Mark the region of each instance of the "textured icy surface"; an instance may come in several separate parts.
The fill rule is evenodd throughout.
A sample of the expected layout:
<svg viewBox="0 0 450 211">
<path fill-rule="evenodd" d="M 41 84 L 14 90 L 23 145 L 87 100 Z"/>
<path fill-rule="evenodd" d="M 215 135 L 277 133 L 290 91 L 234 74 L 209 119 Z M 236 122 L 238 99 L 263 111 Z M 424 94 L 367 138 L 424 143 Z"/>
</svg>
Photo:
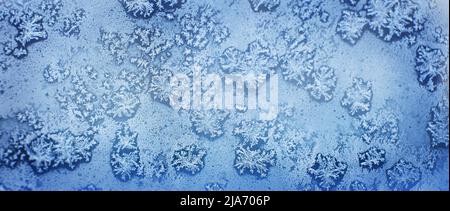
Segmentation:
<svg viewBox="0 0 450 211">
<path fill-rule="evenodd" d="M 449 190 L 448 126 L 449 58 L 448 52 L 449 3 L 445 0 L 219 0 L 0 0 L 0 190 Z M 177 73 L 191 74 L 194 66 L 221 75 L 231 73 L 279 73 L 279 116 L 271 121 L 258 120 L 256 111 L 247 111 L 244 107 L 235 111 L 176 111 L 169 107 L 170 76 Z"/>
</svg>

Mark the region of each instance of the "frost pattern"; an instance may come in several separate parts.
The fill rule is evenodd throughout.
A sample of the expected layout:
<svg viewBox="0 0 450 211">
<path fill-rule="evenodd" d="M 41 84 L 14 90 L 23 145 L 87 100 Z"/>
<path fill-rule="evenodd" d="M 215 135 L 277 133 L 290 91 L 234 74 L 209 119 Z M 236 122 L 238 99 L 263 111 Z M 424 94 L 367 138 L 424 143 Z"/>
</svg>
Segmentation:
<svg viewBox="0 0 450 211">
<path fill-rule="evenodd" d="M 149 90 L 155 100 L 168 105 L 170 104 L 170 100 L 174 89 L 170 82 L 173 75 L 172 71 L 171 71 L 167 69 L 160 69 L 156 70 L 151 73 L 152 74 L 150 86 Z"/>
<path fill-rule="evenodd" d="M 312 82 L 305 87 L 307 91 L 309 91 L 311 97 L 318 101 L 323 101 L 327 102 L 333 99 L 333 93 L 336 87 L 337 79 L 334 73 L 334 69 L 331 68 L 327 66 L 323 66 L 317 69 L 316 69 L 312 72 L 311 79 L 312 77 Z"/>
<path fill-rule="evenodd" d="M 159 153 L 147 155 L 149 158 L 145 164 L 144 162 L 144 167 L 145 175 L 149 176 L 149 177 L 157 180 L 161 180 L 163 177 L 167 175 L 169 167 L 168 158 L 166 154 L 162 152 L 159 152 Z"/>
<path fill-rule="evenodd" d="M 403 159 L 401 159 L 390 168 L 386 170 L 386 174 L 388 181 L 388 185 L 392 190 L 401 191 L 409 190 L 412 188 L 421 180 L 422 174 L 419 168 L 415 166 L 410 162 L 407 161 Z"/>
<path fill-rule="evenodd" d="M 356 6 L 359 2 L 361 0 L 340 0 L 341 3 L 345 3 L 351 5 L 352 6 Z"/>
<path fill-rule="evenodd" d="M 63 20 L 63 25 L 60 31 L 63 35 L 68 37 L 73 36 L 78 36 L 80 33 L 80 26 L 83 20 L 86 16 L 86 13 L 84 9 L 76 9 L 71 15 L 70 17 L 65 17 Z"/>
<path fill-rule="evenodd" d="M 351 182 L 349 187 L 350 191 L 366 191 L 368 190 L 366 186 L 367 185 L 362 182 L 357 180 Z"/>
<path fill-rule="evenodd" d="M 389 144 L 394 144 L 398 142 L 399 138 L 399 121 L 396 115 L 392 111 L 386 110 L 381 110 L 377 112 L 376 117 L 369 117 L 366 115 L 362 117 L 358 124 L 358 126 L 362 133 L 361 138 L 365 143 L 369 144 L 373 143 L 384 144 L 388 143 Z"/>
<path fill-rule="evenodd" d="M 249 0 L 249 2 L 253 11 L 256 12 L 260 12 L 273 11 L 279 6 L 280 2 L 280 0 Z"/>
<path fill-rule="evenodd" d="M 358 116 L 362 114 L 366 113 L 370 110 L 371 106 L 372 96 L 372 83 L 369 81 L 365 81 L 361 78 L 354 78 L 351 87 L 346 90 L 344 96 L 341 101 L 341 105 L 346 108 L 351 116 Z"/>
<path fill-rule="evenodd" d="M 172 12 L 181 7 L 187 0 L 118 0 L 123 6 L 126 12 L 136 18 L 149 18 L 159 12 L 168 13 Z"/>
<path fill-rule="evenodd" d="M 172 48 L 174 42 L 167 37 L 161 29 L 161 28 L 157 26 L 153 26 L 150 28 L 136 27 L 133 31 L 130 36 L 130 42 L 134 44 L 140 51 L 148 57 L 150 61 L 152 61 L 163 54 L 163 53 L 170 54 L 168 51 Z"/>
<path fill-rule="evenodd" d="M 294 82 L 299 86 L 305 86 L 312 73 L 314 69 L 314 52 L 304 51 L 297 52 L 286 54 L 279 59 L 281 60 L 280 67 L 285 80 Z"/>
<path fill-rule="evenodd" d="M 60 12 L 63 6 L 63 5 L 61 0 L 44 0 L 41 2 L 40 9 L 43 11 L 47 14 L 45 22 L 50 26 L 54 26 L 57 23 L 60 16 Z"/>
<path fill-rule="evenodd" d="M 323 1 L 321 0 L 292 0 L 290 4 L 290 8 L 292 8 L 293 14 L 297 16 L 303 21 L 309 20 L 310 19 L 314 16 L 319 15 L 325 15 L 325 13 L 323 9 L 322 10 Z"/>
<path fill-rule="evenodd" d="M 65 65 L 62 61 L 58 61 L 55 65 L 54 63 L 48 65 L 45 67 L 43 75 L 45 80 L 49 83 L 53 83 L 60 82 L 64 80 L 69 77 L 70 73 L 70 71 Z"/>
<path fill-rule="evenodd" d="M 367 12 L 367 17 L 369 20 L 369 28 L 380 38 L 386 41 L 390 41 L 400 39 L 406 36 L 413 35 L 423 30 L 423 25 L 425 21 L 421 16 L 418 6 L 414 1 L 410 0 L 369 0 L 363 9 Z"/>
<path fill-rule="evenodd" d="M 415 69 L 418 76 L 418 80 L 421 85 L 425 87 L 428 91 L 432 92 L 436 90 L 438 86 L 444 82 L 447 78 L 447 71 L 446 64 L 448 59 L 440 49 L 434 49 L 427 46 L 422 45 L 417 48 L 415 61 L 416 61 Z"/>
<path fill-rule="evenodd" d="M 43 16 L 30 10 L 25 11 L 11 10 L 10 13 L 9 23 L 16 28 L 18 32 L 15 38 L 16 44 L 9 48 L 6 52 L 7 55 L 12 55 L 19 59 L 25 57 L 28 53 L 27 47 L 33 43 L 41 41 L 47 39 L 47 32 L 43 26 Z"/>
<path fill-rule="evenodd" d="M 140 99 L 136 96 L 130 91 L 123 86 L 116 91 L 108 95 L 104 95 L 103 98 L 106 102 L 102 105 L 105 109 L 107 114 L 116 120 L 122 121 L 134 117 L 140 105 Z"/>
<path fill-rule="evenodd" d="M 130 180 L 134 176 L 138 175 L 142 175 L 143 167 L 140 158 L 140 153 L 137 141 L 138 133 L 134 132 L 126 125 L 122 125 L 120 129 L 116 131 L 116 135 L 114 141 L 113 147 L 111 153 L 111 157 L 110 162 L 112 169 L 112 171 L 117 178 L 125 182 Z"/>
<path fill-rule="evenodd" d="M 309 168 L 308 168 L 307 172 L 322 190 L 331 190 L 339 184 L 343 178 L 346 173 L 348 167 L 346 163 L 338 161 L 336 158 L 330 155 L 323 155 L 320 153 L 316 155 L 314 164 Z"/>
<path fill-rule="evenodd" d="M 92 150 L 97 146 L 98 142 L 93 138 L 94 134 L 93 130 L 88 130 L 80 135 L 74 135 L 71 131 L 66 130 L 50 133 L 43 131 L 43 126 L 41 122 L 34 112 L 25 111 L 17 113 L 15 118 L 19 123 L 20 127 L 16 128 L 16 130 L 11 132 L 8 140 L 9 144 L 6 148 L 2 149 L 0 158 L 3 165 L 13 168 L 22 162 L 26 162 L 31 166 L 35 173 L 40 174 L 45 173 L 53 169 L 64 167 L 70 170 L 74 170 L 81 163 L 89 163 L 92 156 Z"/>
<path fill-rule="evenodd" d="M 270 73 L 275 72 L 275 69 L 278 65 L 278 60 L 271 52 L 266 43 L 258 40 L 252 42 L 248 44 L 246 51 L 242 51 L 234 47 L 230 47 L 225 50 L 219 60 L 220 65 L 222 69 L 225 73 L 240 73 L 244 74 L 253 73 L 257 74 L 262 72 L 266 73 Z"/>
<path fill-rule="evenodd" d="M 210 44 L 220 44 L 228 38 L 230 34 L 229 29 L 221 23 L 218 15 L 219 11 L 213 9 L 208 4 L 203 6 L 199 7 L 197 11 L 193 13 L 188 13 L 181 17 L 180 22 L 181 28 L 181 32 L 175 36 L 175 40 L 178 45 L 184 45 L 186 48 L 184 52 L 186 62 L 192 61 L 193 53 L 203 50 Z"/>
<path fill-rule="evenodd" d="M 117 65 L 123 64 L 125 60 L 128 56 L 128 52 L 127 51 L 130 44 L 129 41 L 129 36 L 125 35 L 115 32 L 108 32 L 102 29 L 100 31 L 100 38 L 99 40 L 102 45 L 104 50 L 106 50 L 109 54 L 113 56 L 115 61 Z"/>
<path fill-rule="evenodd" d="M 258 176 L 259 178 L 263 178 L 267 177 L 270 167 L 276 165 L 276 154 L 275 150 L 255 149 L 251 149 L 248 147 L 243 146 L 239 146 L 236 150 L 236 157 L 234 162 L 234 166 L 238 171 L 241 175 L 247 173 Z"/>
<path fill-rule="evenodd" d="M 98 98 L 91 89 L 91 88 L 87 86 L 88 82 L 84 80 L 78 75 L 73 75 L 71 80 L 72 88 L 68 90 L 57 93 L 56 98 L 61 108 L 68 111 L 76 117 L 83 121 L 85 121 L 90 125 L 94 125 L 98 124 L 103 121 L 104 117 L 104 110 L 102 109 Z"/>
<path fill-rule="evenodd" d="M 198 135 L 203 135 L 209 138 L 217 138 L 223 135 L 224 131 L 223 130 L 223 124 L 228 117 L 229 113 L 223 111 L 217 110 L 203 110 L 199 111 L 193 111 L 190 118 L 194 130 Z"/>
<path fill-rule="evenodd" d="M 363 168 L 370 170 L 378 169 L 379 168 L 383 166 L 386 161 L 385 154 L 386 156 L 386 151 L 377 147 L 372 147 L 367 150 L 358 154 L 359 165 Z"/>
<path fill-rule="evenodd" d="M 51 138 L 54 143 L 53 148 L 53 152 L 55 156 L 54 166 L 65 166 L 72 170 L 76 168 L 79 163 L 83 162 L 88 163 L 92 156 L 92 151 L 98 144 L 89 134 L 77 135 L 73 135 L 69 130 L 66 130 L 55 133 L 49 134 L 49 138 Z"/>
<path fill-rule="evenodd" d="M 431 108 L 431 117 L 427 125 L 426 131 L 427 131 L 430 137 L 431 141 L 431 147 L 436 148 L 447 148 L 449 145 L 449 108 L 447 103 L 444 99 L 444 101 L 440 102 L 435 106 Z"/>
<path fill-rule="evenodd" d="M 195 144 L 190 144 L 192 145 L 187 145 L 176 150 L 175 151 L 172 157 L 171 166 L 174 167 L 177 172 L 182 172 L 189 173 L 192 175 L 194 175 L 198 173 L 203 169 L 205 164 L 204 160 L 207 153 L 206 149 L 202 148 Z"/>
<path fill-rule="evenodd" d="M 364 29 L 368 22 L 366 18 L 361 15 L 357 12 L 350 10 L 345 10 L 342 12 L 342 16 L 337 26 L 336 31 L 341 37 L 343 40 L 353 45 L 360 39 L 364 31 Z"/>
<path fill-rule="evenodd" d="M 269 137 L 269 131 L 267 122 L 262 121 L 250 120 L 252 121 L 242 120 L 233 130 L 233 135 L 238 136 L 241 140 L 241 144 L 248 147 L 252 148 L 262 145 L 260 144 L 264 144 L 268 141 Z"/>
</svg>

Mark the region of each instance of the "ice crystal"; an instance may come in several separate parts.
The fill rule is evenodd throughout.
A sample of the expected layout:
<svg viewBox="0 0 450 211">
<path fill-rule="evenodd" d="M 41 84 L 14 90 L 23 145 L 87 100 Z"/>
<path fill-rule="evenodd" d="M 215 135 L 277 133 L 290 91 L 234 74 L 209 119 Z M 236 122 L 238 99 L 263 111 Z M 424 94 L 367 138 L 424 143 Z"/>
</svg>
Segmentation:
<svg viewBox="0 0 450 211">
<path fill-rule="evenodd" d="M 294 82 L 299 86 L 305 86 L 312 73 L 314 69 L 314 52 L 306 51 L 302 51 L 300 52 L 296 52 L 290 53 L 285 55 L 280 58 L 281 61 L 280 66 L 285 80 Z"/>
<path fill-rule="evenodd" d="M 169 166 L 168 159 L 165 153 L 161 152 L 160 153 L 149 155 L 149 159 L 144 168 L 145 172 L 145 174 L 154 179 L 160 180 L 167 174 Z"/>
<path fill-rule="evenodd" d="M 207 154 L 206 148 L 202 148 L 195 144 L 191 144 L 180 148 L 176 150 L 175 151 L 172 157 L 171 166 L 173 166 L 177 172 L 182 172 L 189 173 L 192 175 L 194 175 L 200 172 L 204 167 L 205 163 L 204 159 Z"/>
<path fill-rule="evenodd" d="M 149 0 L 119 0 L 123 6 L 126 12 L 134 17 L 147 18 L 151 17 L 156 11 L 154 7 L 156 6 Z"/>
<path fill-rule="evenodd" d="M 130 42 L 136 45 L 139 50 L 140 50 L 152 60 L 156 58 L 165 52 L 168 53 L 168 50 L 172 48 L 173 44 L 173 41 L 169 40 L 158 26 L 154 26 L 150 28 L 145 28 L 139 27 L 135 28 L 130 37 Z"/>
<path fill-rule="evenodd" d="M 47 32 L 44 28 L 42 22 L 43 24 L 43 16 L 30 10 L 24 11 L 11 10 L 9 22 L 12 25 L 16 28 L 18 32 L 15 38 L 17 45 L 11 52 L 6 54 L 11 54 L 17 58 L 21 58 L 25 57 L 28 53 L 27 48 L 32 43 L 41 41 L 47 39 Z"/>
<path fill-rule="evenodd" d="M 253 11 L 256 12 L 260 12 L 273 11 L 279 6 L 280 2 L 280 0 L 249 0 L 249 2 Z"/>
<path fill-rule="evenodd" d="M 25 151 L 28 158 L 28 162 L 35 172 L 39 173 L 43 173 L 49 170 L 52 166 L 55 158 L 55 154 L 53 152 L 53 147 L 54 143 L 47 135 L 41 135 L 36 138 L 31 140 L 30 143 L 25 144 Z"/>
<path fill-rule="evenodd" d="M 60 166 L 64 166 L 72 170 L 76 168 L 80 162 L 84 162 L 89 163 L 92 156 L 92 151 L 98 143 L 93 138 L 93 137 L 87 134 L 80 135 L 76 135 L 72 134 L 69 130 L 65 130 L 56 133 L 52 133 L 47 136 L 52 139 L 53 143 L 53 152 L 55 155 L 55 160 L 53 165 L 56 167 Z"/>
<path fill-rule="evenodd" d="M 314 164 L 309 168 L 308 168 L 307 172 L 322 190 L 330 190 L 337 186 L 341 181 L 346 173 L 348 165 L 344 162 L 339 161 L 334 157 L 330 155 L 323 155 L 320 153 L 316 155 Z"/>
<path fill-rule="evenodd" d="M 427 125 L 427 131 L 431 140 L 431 147 L 438 148 L 442 147 L 447 148 L 449 145 L 449 109 L 448 104 L 445 100 L 440 102 L 435 106 L 431 108 L 431 117 Z"/>
<path fill-rule="evenodd" d="M 57 23 L 60 16 L 60 12 L 63 6 L 62 1 L 60 0 L 44 0 L 41 2 L 40 9 L 46 13 L 45 20 L 45 21 L 49 26 L 53 26 Z"/>
<path fill-rule="evenodd" d="M 337 80 L 333 69 L 327 66 L 321 66 L 320 68 L 316 69 L 312 72 L 311 77 L 312 80 L 310 84 L 306 85 L 306 90 L 308 90 L 310 94 L 310 96 L 319 101 L 324 101 L 326 102 L 332 100 L 334 91 L 336 86 L 336 82 Z"/>
<path fill-rule="evenodd" d="M 86 15 L 86 13 L 84 9 L 76 9 L 71 15 L 70 17 L 65 17 L 63 20 L 63 25 L 60 31 L 63 35 L 68 37 L 73 36 L 78 36 L 80 33 L 80 26 L 82 22 Z"/>
<path fill-rule="evenodd" d="M 266 73 L 270 73 L 275 72 L 275 69 L 278 65 L 278 61 L 276 57 L 272 54 L 270 50 L 264 42 L 260 41 L 254 41 L 249 43 L 247 48 L 244 52 L 240 50 L 233 47 L 230 47 L 225 50 L 219 60 L 222 69 L 227 73 L 240 73 L 245 74 L 250 73 L 254 73 L 256 74 L 262 72 Z"/>
<path fill-rule="evenodd" d="M 139 153 L 136 151 L 129 151 L 131 152 L 117 153 L 112 153 L 111 156 L 111 167 L 112 165 L 114 175 L 122 181 L 126 182 L 130 180 L 133 176 L 139 174 L 141 166 L 140 161 Z"/>
<path fill-rule="evenodd" d="M 268 141 L 269 137 L 269 129 L 267 122 L 262 121 L 250 120 L 252 121 L 242 120 L 233 130 L 233 135 L 238 136 L 241 140 L 242 145 L 248 147 L 253 148 L 262 144 L 264 144 Z"/>
<path fill-rule="evenodd" d="M 403 159 L 401 159 L 390 168 L 386 170 L 386 174 L 388 182 L 387 183 L 389 187 L 393 190 L 402 191 L 409 190 L 412 188 L 421 180 L 422 174 L 419 168 L 415 166 L 410 162 L 407 161 Z"/>
<path fill-rule="evenodd" d="M 115 32 L 108 32 L 101 29 L 100 32 L 100 37 L 99 41 L 100 41 L 102 45 L 104 50 L 106 50 L 109 54 L 113 56 L 116 63 L 120 65 L 124 62 L 128 55 L 128 51 L 127 51 L 130 44 L 129 40 L 129 36 L 125 35 Z"/>
<path fill-rule="evenodd" d="M 134 132 L 126 125 L 122 125 L 120 129 L 116 131 L 116 135 L 114 141 L 113 147 L 111 153 L 111 158 L 110 162 L 113 172 L 116 177 L 122 181 L 128 181 L 134 176 L 142 174 L 142 170 L 143 166 L 140 159 L 140 153 L 137 141 L 138 134 Z"/>
<path fill-rule="evenodd" d="M 58 61 L 55 65 L 54 63 L 48 65 L 45 67 L 43 75 L 45 80 L 49 83 L 61 82 L 62 81 L 69 77 L 70 73 L 70 71 L 65 65 L 62 61 Z"/>
<path fill-rule="evenodd" d="M 223 135 L 224 131 L 223 130 L 223 124 L 228 117 L 229 113 L 217 110 L 202 110 L 200 111 L 193 111 L 190 117 L 193 129 L 197 134 L 205 136 L 212 139 L 217 138 Z"/>
<path fill-rule="evenodd" d="M 369 81 L 365 81 L 361 78 L 353 78 L 352 86 L 348 88 L 345 92 L 344 96 L 341 101 L 341 105 L 346 108 L 351 116 L 358 116 L 362 114 L 366 113 L 370 110 L 371 106 L 372 96 L 373 95 L 372 90 L 372 83 Z"/>
<path fill-rule="evenodd" d="M 351 182 L 349 187 L 350 191 L 366 191 L 368 190 L 366 186 L 363 182 L 356 180 Z"/>
<path fill-rule="evenodd" d="M 93 138 L 93 134 L 87 132 L 80 135 L 75 135 L 67 129 L 62 131 L 51 133 L 44 133 L 40 127 L 36 127 L 33 118 L 28 114 L 22 112 L 17 115 L 17 120 L 23 124 L 28 124 L 29 130 L 20 126 L 10 133 L 8 140 L 9 145 L 2 150 L 1 155 L 1 163 L 11 168 L 15 167 L 20 163 L 25 162 L 29 164 L 36 173 L 41 174 L 60 167 L 65 167 L 73 171 L 81 162 L 88 163 L 92 155 L 92 150 L 96 147 L 97 143 Z"/>
<path fill-rule="evenodd" d="M 361 138 L 365 143 L 369 144 L 373 143 L 384 144 L 388 143 L 393 144 L 397 143 L 399 138 L 399 122 L 398 118 L 392 111 L 386 110 L 381 110 L 377 112 L 376 117 L 370 117 L 366 115 L 362 117 L 358 124 L 358 126 L 362 133 Z"/>
<path fill-rule="evenodd" d="M 303 163 L 313 156 L 313 151 L 316 145 L 314 141 L 314 134 L 308 133 L 307 132 L 295 129 L 288 129 L 283 135 L 279 142 L 282 152 L 289 160 L 293 162 L 292 167 Z"/>
<path fill-rule="evenodd" d="M 351 5 L 352 6 L 356 6 L 359 2 L 361 0 L 340 0 L 341 3 L 345 3 Z"/>
<path fill-rule="evenodd" d="M 219 44 L 223 42 L 229 35 L 229 29 L 221 24 L 220 20 L 219 22 L 218 11 L 213 9 L 208 5 L 199 7 L 197 11 L 193 14 L 189 13 L 183 16 L 180 21 L 181 27 L 181 31 L 175 38 L 178 44 L 180 45 L 184 44 L 185 45 L 192 50 L 203 50 L 208 44 L 213 43 Z"/>
<path fill-rule="evenodd" d="M 369 0 L 364 7 L 367 14 L 367 18 L 369 19 L 369 28 L 380 38 L 386 41 L 390 41 L 403 38 L 405 36 L 417 33 L 423 30 L 423 25 L 425 21 L 421 16 L 418 6 L 414 1 L 410 0 Z"/>
<path fill-rule="evenodd" d="M 238 170 L 239 174 L 249 173 L 250 174 L 255 175 L 261 178 L 267 177 L 270 168 L 276 164 L 276 154 L 275 150 L 269 150 L 258 148 L 260 149 L 251 149 L 245 146 L 238 146 L 235 153 L 236 157 L 234 163 L 234 167 Z"/>
<path fill-rule="evenodd" d="M 427 46 L 422 45 L 417 48 L 415 61 L 416 61 L 415 69 L 418 76 L 418 80 L 421 85 L 425 87 L 428 91 L 432 92 L 436 90 L 438 86 L 444 82 L 447 78 L 447 58 L 444 54 L 440 49 L 434 49 Z"/>
<path fill-rule="evenodd" d="M 364 31 L 364 29 L 367 24 L 367 19 L 358 13 L 358 12 L 350 10 L 345 10 L 342 12 L 342 16 L 337 26 L 336 31 L 341 37 L 343 40 L 353 45 L 354 44 L 360 39 Z"/>
<path fill-rule="evenodd" d="M 134 94 L 139 94 L 147 91 L 147 90 L 149 86 L 148 74 L 144 71 L 131 71 L 126 69 L 122 69 L 124 70 L 121 70 L 116 79 L 113 83 L 119 84 L 124 89 L 129 91 Z"/>
<path fill-rule="evenodd" d="M 170 103 L 171 97 L 173 92 L 175 88 L 171 83 L 171 79 L 173 75 L 172 71 L 171 71 L 167 69 L 159 69 L 157 70 L 152 72 L 150 87 L 149 89 L 154 99 L 162 103 L 169 105 Z"/>
<path fill-rule="evenodd" d="M 292 0 L 290 4 L 290 9 L 291 7 L 294 14 L 294 15 L 299 17 L 302 21 L 305 21 L 310 19 L 314 16 L 318 16 L 324 13 L 322 6 L 324 1 L 320 0 Z"/>
<path fill-rule="evenodd" d="M 116 120 L 125 120 L 134 117 L 141 103 L 139 98 L 134 94 L 130 91 L 125 88 L 126 87 L 121 87 L 116 91 L 108 95 L 103 96 L 105 102 L 103 106 L 105 109 L 107 114 Z"/>
<path fill-rule="evenodd" d="M 100 188 L 93 184 L 89 184 L 79 189 L 79 191 L 102 191 L 102 188 Z"/>
<path fill-rule="evenodd" d="M 386 161 L 385 154 L 386 156 L 386 151 L 377 147 L 370 147 L 369 149 L 363 152 L 359 153 L 358 154 L 359 165 L 363 168 L 370 170 L 378 169 L 379 168 L 383 166 Z"/>
<path fill-rule="evenodd" d="M 96 95 L 87 87 L 87 83 L 78 76 L 73 76 L 71 81 L 73 85 L 72 89 L 71 89 L 66 92 L 61 92 L 56 95 L 56 99 L 60 105 L 61 108 L 70 111 L 74 115 L 81 120 L 86 121 L 88 124 L 93 125 L 100 123 L 103 119 L 103 111 Z"/>
<path fill-rule="evenodd" d="M 207 183 L 205 186 L 205 190 L 208 191 L 224 191 L 225 187 L 224 189 L 225 184 L 224 186 L 223 184 L 216 182 L 212 183 Z"/>
</svg>

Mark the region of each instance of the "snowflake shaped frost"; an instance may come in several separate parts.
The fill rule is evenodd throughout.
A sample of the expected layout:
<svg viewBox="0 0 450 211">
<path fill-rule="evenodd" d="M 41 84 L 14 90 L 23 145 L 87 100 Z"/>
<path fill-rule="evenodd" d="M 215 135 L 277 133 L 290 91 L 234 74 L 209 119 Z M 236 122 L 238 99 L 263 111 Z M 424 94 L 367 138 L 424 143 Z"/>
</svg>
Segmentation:
<svg viewBox="0 0 450 211">
<path fill-rule="evenodd" d="M 323 155 L 320 153 L 316 155 L 315 161 L 312 167 L 308 168 L 307 173 L 311 176 L 313 180 L 317 182 L 318 187 L 324 190 L 330 190 L 338 185 L 343 178 L 346 173 L 348 167 L 346 163 L 338 161 L 336 158 L 330 155 Z"/>
<path fill-rule="evenodd" d="M 140 160 L 140 153 L 139 148 L 137 142 L 137 133 L 133 132 L 128 126 L 122 125 L 120 129 L 116 131 L 116 135 L 114 141 L 113 147 L 111 153 L 111 157 L 110 162 L 113 172 L 116 177 L 122 181 L 127 181 L 131 179 L 135 175 L 141 175 L 143 170 L 143 166 Z"/>
<path fill-rule="evenodd" d="M 311 97 L 318 101 L 323 101 L 327 102 L 331 100 L 333 97 L 333 93 L 335 89 L 337 80 L 333 69 L 327 66 L 321 66 L 320 68 L 316 69 L 312 72 L 311 77 L 312 80 L 310 84 L 306 85 L 306 89 L 309 93 Z"/>
<path fill-rule="evenodd" d="M 363 9 L 367 12 L 367 17 L 369 20 L 369 28 L 380 38 L 386 41 L 390 41 L 403 38 L 403 37 L 412 35 L 423 30 L 424 18 L 420 17 L 419 8 L 415 2 L 411 0 L 369 0 Z"/>
<path fill-rule="evenodd" d="M 358 158 L 359 164 L 362 168 L 367 168 L 365 169 L 372 170 L 377 169 L 381 167 L 385 164 L 386 160 L 385 155 L 386 155 L 386 151 L 377 147 L 372 147 L 367 150 L 358 154 Z"/>
<path fill-rule="evenodd" d="M 269 130 L 267 122 L 262 121 L 250 120 L 252 121 L 242 120 L 233 130 L 233 135 L 238 136 L 241 140 L 241 142 L 243 146 L 247 146 L 251 148 L 253 148 L 262 144 L 264 144 L 268 141 L 269 137 Z"/>
<path fill-rule="evenodd" d="M 298 86 L 303 86 L 307 84 L 307 80 L 310 78 L 312 73 L 314 69 L 314 59 L 315 53 L 307 51 L 301 51 L 299 52 L 289 53 L 285 55 L 280 58 L 280 67 L 285 80 L 294 82 Z"/>
<path fill-rule="evenodd" d="M 386 170 L 386 174 L 388 182 L 388 185 L 392 190 L 401 191 L 409 190 L 415 186 L 421 179 L 422 174 L 419 168 L 415 166 L 410 162 L 407 161 L 403 159 L 401 159 L 390 168 Z"/>
<path fill-rule="evenodd" d="M 244 74 L 251 73 L 258 73 L 262 72 L 267 73 L 275 72 L 275 69 L 278 65 L 278 60 L 271 52 L 266 43 L 259 41 L 254 41 L 249 43 L 247 48 L 244 52 L 234 47 L 230 47 L 225 50 L 219 60 L 220 65 L 223 71 L 227 73 L 240 73 Z"/>
<path fill-rule="evenodd" d="M 276 165 L 276 154 L 275 150 L 255 149 L 253 150 L 248 147 L 243 146 L 239 146 L 235 151 L 236 157 L 234 162 L 234 166 L 238 171 L 241 175 L 245 173 L 249 173 L 257 176 L 261 178 L 267 177 L 270 167 Z"/>
<path fill-rule="evenodd" d="M 207 153 L 206 149 L 200 147 L 195 144 L 191 144 L 176 150 L 175 151 L 172 157 L 171 166 L 173 166 L 177 172 L 184 172 L 189 173 L 192 175 L 194 175 L 200 172 L 204 167 L 204 159 L 207 154 Z"/>
<path fill-rule="evenodd" d="M 372 96 L 372 83 L 369 81 L 365 81 L 361 78 L 354 78 L 352 84 L 352 86 L 348 88 L 345 92 L 344 96 L 341 101 L 341 105 L 346 108 L 351 116 L 358 116 L 362 114 L 366 113 L 370 110 L 371 106 Z"/>
<path fill-rule="evenodd" d="M 432 92 L 436 90 L 438 86 L 444 82 L 447 78 L 447 67 L 446 69 L 447 58 L 444 54 L 440 49 L 434 49 L 427 46 L 422 45 L 417 48 L 415 61 L 416 61 L 415 69 L 418 76 L 418 80 L 421 85 L 425 87 L 428 91 Z"/>
<path fill-rule="evenodd" d="M 209 138 L 218 138 L 224 133 L 223 128 L 223 124 L 228 117 L 229 113 L 217 110 L 202 110 L 200 111 L 193 111 L 191 114 L 190 119 L 194 130 L 197 134 L 205 136 Z"/>
<path fill-rule="evenodd" d="M 123 87 L 109 95 L 102 96 L 106 101 L 103 106 L 106 110 L 106 113 L 116 120 L 125 120 L 134 117 L 140 105 L 140 101 L 138 97 L 134 94 Z"/>
<path fill-rule="evenodd" d="M 343 40 L 353 45 L 360 39 L 364 31 L 364 29 L 368 22 L 366 18 L 359 14 L 358 12 L 350 10 L 344 10 L 342 13 L 341 19 L 339 21 L 337 25 L 336 32 L 340 35 Z"/>
<path fill-rule="evenodd" d="M 399 121 L 397 116 L 392 112 L 388 110 L 381 110 L 377 112 L 376 117 L 369 117 L 366 115 L 362 117 L 358 124 L 359 129 L 362 131 L 361 138 L 365 143 L 370 144 L 375 142 L 379 144 L 388 143 L 397 143 L 399 136 Z"/>
<path fill-rule="evenodd" d="M 89 162 L 92 156 L 92 151 L 98 143 L 90 136 L 86 134 L 80 135 L 76 135 L 72 134 L 69 130 L 65 130 L 55 133 L 49 134 L 49 137 L 54 141 L 53 148 L 53 152 L 56 158 L 54 164 L 55 167 L 60 166 L 65 166 L 72 170 L 76 168 L 80 162 Z"/>
</svg>

